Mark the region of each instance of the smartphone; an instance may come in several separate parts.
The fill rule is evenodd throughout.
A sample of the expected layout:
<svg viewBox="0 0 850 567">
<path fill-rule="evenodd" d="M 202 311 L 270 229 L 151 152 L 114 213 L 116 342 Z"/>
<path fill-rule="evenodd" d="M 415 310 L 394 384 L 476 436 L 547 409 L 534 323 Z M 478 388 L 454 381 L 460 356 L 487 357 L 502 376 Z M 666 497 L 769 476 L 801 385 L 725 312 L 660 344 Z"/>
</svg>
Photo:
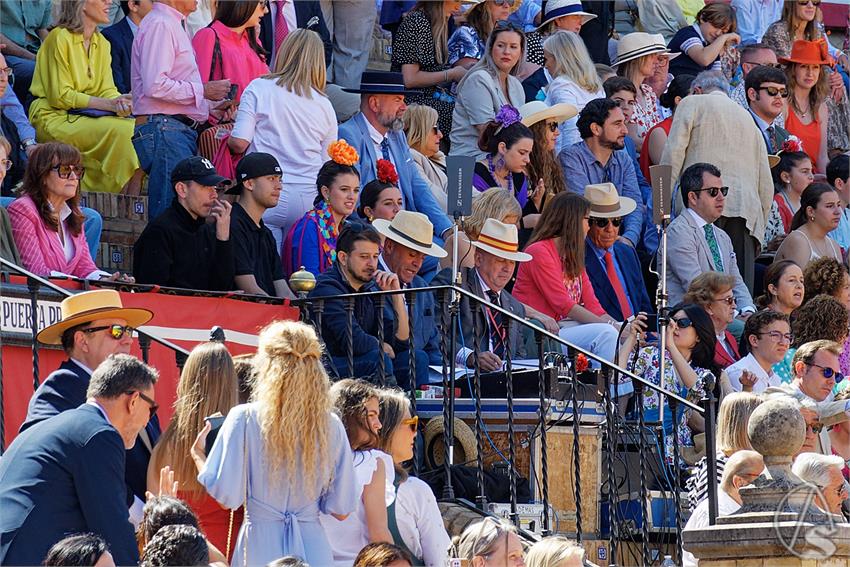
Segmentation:
<svg viewBox="0 0 850 567">
<path fill-rule="evenodd" d="M 228 100 L 234 100 L 236 96 L 238 89 L 238 85 L 236 84 L 232 84 L 228 93 L 228 94 L 225 98 Z"/>
<path fill-rule="evenodd" d="M 219 414 L 205 417 L 204 421 L 210 423 L 211 429 L 207 437 L 205 447 L 205 454 L 209 455 L 211 449 L 224 421 L 225 417 Z"/>
</svg>

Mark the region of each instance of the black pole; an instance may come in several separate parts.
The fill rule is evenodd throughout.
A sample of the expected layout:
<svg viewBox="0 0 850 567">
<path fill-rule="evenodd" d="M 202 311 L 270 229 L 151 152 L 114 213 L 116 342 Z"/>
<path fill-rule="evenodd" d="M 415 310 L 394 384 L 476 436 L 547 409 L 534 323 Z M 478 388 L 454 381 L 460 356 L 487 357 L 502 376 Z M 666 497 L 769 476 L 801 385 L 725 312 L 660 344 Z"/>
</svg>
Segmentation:
<svg viewBox="0 0 850 567">
<path fill-rule="evenodd" d="M 481 377 L 479 361 L 480 346 L 482 338 L 479 331 L 477 321 L 481 313 L 481 305 L 477 301 L 474 306 L 474 312 L 472 318 L 473 354 L 474 378 L 474 389 L 473 396 L 475 416 L 475 429 L 477 456 L 476 469 L 478 492 L 476 499 L 476 504 L 480 510 L 484 511 L 487 507 L 487 501 L 484 483 L 484 459 L 483 455 L 484 449 L 483 436 L 484 426 L 481 401 Z"/>
<path fill-rule="evenodd" d="M 416 374 L 415 359 L 411 351 L 411 356 L 409 382 L 410 387 L 407 392 L 410 399 L 412 415 L 417 415 L 416 398 L 416 391 L 417 387 Z M 418 477 L 420 470 L 421 444 L 414 442 L 413 474 Z M 408 304 L 408 317 L 411 328 L 411 345 L 413 345 L 413 339 L 412 330 L 414 318 L 414 310 L 415 294 L 411 294 L 411 300 Z M 416 348 L 412 346 L 411 348 L 412 352 Z"/>
<path fill-rule="evenodd" d="M 706 449 L 707 467 L 707 489 L 709 520 L 709 525 L 714 525 L 718 516 L 717 497 L 717 477 L 716 454 L 715 419 L 715 399 L 713 391 L 708 391 L 706 396 L 702 401 L 704 409 Z"/>
<path fill-rule="evenodd" d="M 456 369 L 456 338 L 458 319 L 459 297 L 453 292 L 453 299 L 449 304 L 449 348 L 447 352 L 449 363 L 449 372 L 443 374 L 443 409 L 444 427 L 443 434 L 445 451 L 444 460 L 444 472 L 446 479 L 443 490 L 443 500 L 453 500 L 455 496 L 452 483 L 451 470 L 451 458 L 453 451 L 453 400 L 454 376 Z"/>
<path fill-rule="evenodd" d="M 409 349 L 408 380 L 410 384 L 410 389 L 415 392 L 416 384 L 416 347 L 414 323 L 415 319 L 414 315 L 416 298 L 416 292 L 412 292 L 406 295 L 407 301 L 408 316 L 409 336 Z"/>
<path fill-rule="evenodd" d="M 379 344 L 378 354 L 379 354 L 378 366 L 379 372 L 378 379 L 380 387 L 386 387 L 386 372 L 383 346 L 384 342 L 384 315 L 385 303 L 384 296 L 380 295 L 378 298 L 377 314 L 379 319 L 378 330 L 378 335 L 377 339 Z M 350 351 L 352 357 L 350 362 L 351 372 L 351 376 L 354 377 L 353 368 L 353 344 Z M 350 336 L 353 336 L 353 322 L 349 319 Z M 390 298 L 391 304 L 390 308 L 392 309 L 392 298 Z M 395 316 L 392 319 L 397 320 Z"/>
<path fill-rule="evenodd" d="M 347 353 L 348 377 L 355 378 L 354 367 L 353 340 L 353 324 L 354 298 L 350 297 L 346 302 L 347 322 Z M 378 344 L 378 353 L 379 357 L 383 358 L 383 344 Z M 383 314 L 378 314 L 382 321 Z"/>
<path fill-rule="evenodd" d="M 680 455 L 680 449 L 678 437 L 679 427 L 679 422 L 677 414 L 677 401 L 669 398 L 668 405 L 671 413 L 672 421 L 673 451 L 673 465 L 672 469 L 673 479 L 673 499 L 675 507 L 676 539 L 677 558 L 681 561 L 682 555 L 682 523 L 680 495 L 680 469 L 679 465 Z"/>
<path fill-rule="evenodd" d="M 617 445 L 616 440 L 617 435 L 615 419 L 618 414 L 617 409 L 613 404 L 611 393 L 611 385 L 610 372 L 608 368 L 602 368 L 604 388 L 603 393 L 603 401 L 605 409 L 607 446 L 606 459 L 608 496 L 609 536 L 609 556 L 612 563 L 616 562 L 618 539 L 618 523 L 616 518 L 618 511 L 618 499 L 615 466 L 615 453 Z M 615 378 L 614 383 L 618 383 Z"/>
<path fill-rule="evenodd" d="M 37 336 L 38 332 L 38 294 L 40 284 L 36 279 L 28 277 L 27 280 L 28 289 L 30 294 L 31 318 L 32 348 L 33 376 L 33 383 L 34 391 L 38 389 L 40 372 L 39 371 L 39 353 Z"/>
<path fill-rule="evenodd" d="M 542 536 L 545 537 L 551 534 L 551 528 L 549 518 L 548 462 L 547 429 L 548 401 L 552 394 L 547 387 L 544 366 L 544 347 L 542 334 L 536 330 L 535 336 L 538 358 L 538 385 L 539 393 L 538 426 L 540 430 L 541 487 L 542 501 L 544 508 Z"/>
<path fill-rule="evenodd" d="M 642 523 L 641 554 L 643 561 L 645 565 L 651 565 L 651 559 L 649 555 L 649 519 L 647 507 L 647 503 L 646 454 L 645 431 L 646 427 L 644 413 L 644 399 L 643 384 L 639 382 L 635 382 L 634 387 L 639 423 L 638 447 L 639 449 L 639 491 Z"/>
<path fill-rule="evenodd" d="M 143 363 L 149 364 L 149 355 L 151 344 L 150 336 L 145 335 L 139 335 L 139 346 L 141 351 Z"/>
<path fill-rule="evenodd" d="M 509 467 L 510 509 L 511 520 L 515 526 L 519 527 L 519 519 L 517 502 L 516 453 L 516 446 L 514 434 L 514 400 L 512 371 L 511 348 L 511 319 L 503 319 L 504 334 L 503 343 L 505 356 L 506 386 L 506 393 L 508 413 L 507 418 L 508 431 Z"/>
</svg>

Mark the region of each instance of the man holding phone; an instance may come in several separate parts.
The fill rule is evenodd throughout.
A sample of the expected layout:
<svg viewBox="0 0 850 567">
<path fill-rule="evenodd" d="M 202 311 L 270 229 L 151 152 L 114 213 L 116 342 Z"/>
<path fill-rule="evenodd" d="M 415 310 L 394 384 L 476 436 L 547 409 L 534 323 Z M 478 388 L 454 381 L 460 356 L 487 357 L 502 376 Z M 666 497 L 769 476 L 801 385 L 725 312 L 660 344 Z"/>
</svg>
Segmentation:
<svg viewBox="0 0 850 567">
<path fill-rule="evenodd" d="M 207 159 L 195 156 L 180 161 L 173 170 L 171 180 L 176 198 L 168 209 L 149 223 L 134 246 L 134 271 L 137 283 L 158 285 L 197 290 L 228 291 L 234 289 L 234 257 L 230 234 L 231 203 L 218 199 L 218 190 L 228 183 L 227 179 L 219 175 Z M 207 217 L 212 217 L 214 222 L 207 222 Z"/>
</svg>

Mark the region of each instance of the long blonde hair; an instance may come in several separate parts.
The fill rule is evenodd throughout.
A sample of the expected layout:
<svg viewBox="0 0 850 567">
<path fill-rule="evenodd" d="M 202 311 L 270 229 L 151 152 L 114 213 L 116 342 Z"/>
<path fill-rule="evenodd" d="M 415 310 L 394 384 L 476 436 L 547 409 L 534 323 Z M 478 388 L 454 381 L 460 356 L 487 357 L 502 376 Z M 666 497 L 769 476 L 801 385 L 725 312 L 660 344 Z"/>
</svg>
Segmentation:
<svg viewBox="0 0 850 567">
<path fill-rule="evenodd" d="M 589 93 L 595 93 L 602 89 L 602 85 L 593 62 L 581 37 L 576 33 L 562 30 L 551 35 L 543 42 L 543 49 L 551 55 L 554 61 L 553 77 L 565 76 Z"/>
<path fill-rule="evenodd" d="M 257 374 L 252 400 L 257 403 L 261 433 L 272 478 L 276 471 L 284 470 L 290 478 L 300 477 L 308 497 L 317 497 L 317 488 L 322 491 L 330 482 L 333 470 L 330 452 L 330 413 L 332 409 L 329 380 L 321 359 L 322 347 L 312 326 L 292 321 L 274 321 L 260 332 L 255 365 Z M 297 470 L 296 465 L 300 462 L 303 469 Z"/>
<path fill-rule="evenodd" d="M 298 29 L 289 33 L 281 45 L 275 58 L 272 72 L 262 78 L 276 81 L 277 86 L 283 87 L 299 96 L 311 99 L 313 89 L 324 95 L 327 81 L 324 54 L 324 46 L 319 35 L 311 30 L 303 29 Z"/>
<path fill-rule="evenodd" d="M 180 490 L 193 493 L 203 492 L 203 488 L 197 481 L 197 471 L 190 455 L 190 450 L 198 433 L 204 426 L 204 418 L 218 412 L 225 416 L 237 403 L 237 379 L 232 358 L 226 347 L 217 341 L 198 344 L 191 352 L 185 362 L 178 384 L 173 416 L 169 426 L 153 450 L 151 461 L 155 471 L 166 465 L 171 466 L 180 485 Z"/>
<path fill-rule="evenodd" d="M 539 541 L 533 544 L 527 553 L 525 559 L 527 567 L 558 567 L 569 561 L 571 565 L 582 565 L 584 560 L 585 550 L 578 544 L 574 541 L 559 535 L 554 535 L 546 537 Z"/>
</svg>

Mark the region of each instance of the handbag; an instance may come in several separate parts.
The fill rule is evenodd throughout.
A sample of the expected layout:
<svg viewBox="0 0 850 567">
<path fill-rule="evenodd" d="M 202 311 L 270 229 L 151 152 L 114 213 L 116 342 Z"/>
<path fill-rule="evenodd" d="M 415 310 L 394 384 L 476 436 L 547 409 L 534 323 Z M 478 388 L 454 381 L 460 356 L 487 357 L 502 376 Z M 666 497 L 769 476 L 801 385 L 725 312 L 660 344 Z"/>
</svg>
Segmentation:
<svg viewBox="0 0 850 567">
<path fill-rule="evenodd" d="M 212 162 L 218 173 L 231 179 L 235 177 L 235 166 L 238 160 L 230 151 L 226 143 L 234 126 L 233 121 L 217 123 L 208 127 L 201 132 L 198 137 L 198 154 Z M 215 38 L 210 68 L 208 76 L 208 81 L 214 80 L 216 68 L 219 72 L 219 76 L 223 76 L 223 61 L 219 37 L 210 23 L 209 28 L 213 31 Z M 228 155 L 232 163 L 228 165 L 225 159 Z M 232 169 L 231 174 L 224 171 Z"/>
</svg>

